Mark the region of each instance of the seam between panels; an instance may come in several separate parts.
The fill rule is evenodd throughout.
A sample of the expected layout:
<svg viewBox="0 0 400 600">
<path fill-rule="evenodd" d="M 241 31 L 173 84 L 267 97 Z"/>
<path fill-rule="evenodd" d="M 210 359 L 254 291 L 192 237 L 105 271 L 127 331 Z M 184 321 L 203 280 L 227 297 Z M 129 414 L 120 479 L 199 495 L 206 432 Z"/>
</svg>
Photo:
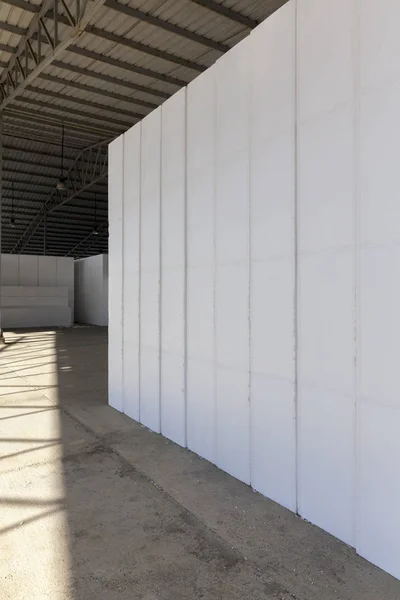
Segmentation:
<svg viewBox="0 0 400 600">
<path fill-rule="evenodd" d="M 138 211 L 138 359 L 137 363 L 138 371 L 138 421 L 141 422 L 141 293 L 142 271 L 141 265 L 142 263 L 142 123 L 139 121 L 139 188 Z"/>
<path fill-rule="evenodd" d="M 125 413 L 125 381 L 124 352 L 125 337 L 124 328 L 125 319 L 124 316 L 124 300 L 125 286 L 124 284 L 125 276 L 125 203 L 125 136 L 126 135 L 122 134 L 122 159 L 121 163 L 122 177 L 122 206 L 121 215 L 122 219 L 121 226 L 121 269 L 122 273 L 121 284 L 121 353 L 122 380 L 121 382 L 122 388 L 121 392 L 122 400 L 122 413 Z"/>
<path fill-rule="evenodd" d="M 187 256 L 188 254 L 188 239 L 187 228 L 188 224 L 187 191 L 187 159 L 188 137 L 188 101 L 187 86 L 184 89 L 184 221 L 184 295 L 184 355 L 183 359 L 184 379 L 184 446 L 187 447 L 188 441 L 188 406 L 187 408 L 188 370 L 187 362 L 188 352 L 187 346 L 188 338 L 188 288 L 188 274 L 187 276 L 188 264 Z"/>
<path fill-rule="evenodd" d="M 252 46 L 252 38 L 250 33 L 250 48 L 248 49 L 249 59 L 249 73 L 250 81 L 248 87 L 248 160 L 248 212 L 247 216 L 248 244 L 248 353 L 248 406 L 249 412 L 248 429 L 249 441 L 248 439 L 249 453 L 249 482 L 251 486 L 253 480 L 252 473 L 252 292 L 251 294 L 252 286 L 252 192 L 251 169 L 251 163 L 253 155 L 253 113 L 252 109 L 253 87 L 253 79 Z"/>
<path fill-rule="evenodd" d="M 295 452 L 294 463 L 295 471 L 294 476 L 295 482 L 295 508 L 296 514 L 299 514 L 299 478 L 300 464 L 299 441 L 300 434 L 299 429 L 299 413 L 298 390 L 299 386 L 298 382 L 299 366 L 299 327 L 298 318 L 299 296 L 299 209 L 298 205 L 299 191 L 299 151 L 298 128 L 298 83 L 299 79 L 298 40 L 298 0 L 294 0 L 293 34 L 294 40 L 294 46 L 293 50 L 294 58 L 294 209 L 293 222 L 294 244 L 294 288 L 293 292 L 294 306 L 293 314 L 294 350 L 294 404 L 295 436 Z"/>
<path fill-rule="evenodd" d="M 217 246 L 216 242 L 217 212 L 217 205 L 216 182 L 217 173 L 216 169 L 217 147 L 217 133 L 218 111 L 217 99 L 216 70 L 218 71 L 218 62 L 213 68 L 212 76 L 213 112 L 213 137 L 212 141 L 213 149 L 212 173 L 213 215 L 213 253 L 214 257 L 213 264 L 213 353 L 213 397 L 214 441 L 213 439 L 214 446 L 213 450 L 214 454 L 214 463 L 218 466 L 218 409 L 217 404 L 218 400 L 217 395 L 217 306 L 216 292 L 217 276 Z"/>
<path fill-rule="evenodd" d="M 162 404 L 161 400 L 162 388 L 162 170 L 163 166 L 162 155 L 162 142 L 163 106 L 160 109 L 160 122 L 159 145 L 159 163 L 160 167 L 159 172 L 159 263 L 158 276 L 159 280 L 158 282 L 159 286 L 158 293 L 158 307 L 159 315 L 158 313 L 159 336 L 159 366 L 158 389 L 158 398 L 159 430 L 162 434 Z"/>
<path fill-rule="evenodd" d="M 355 476 L 353 480 L 353 538 L 354 546 L 357 550 L 359 535 L 359 513 L 360 467 L 359 460 L 360 456 L 359 447 L 359 408 L 358 404 L 359 390 L 359 364 L 360 348 L 358 335 L 360 322 L 360 280 L 360 248 L 359 239 L 360 235 L 359 226 L 360 195 L 359 180 L 360 167 L 359 162 L 360 108 L 360 35 L 359 12 L 360 7 L 359 0 L 353 0 L 353 55 L 354 83 L 354 161 L 354 226 L 354 462 Z"/>
</svg>

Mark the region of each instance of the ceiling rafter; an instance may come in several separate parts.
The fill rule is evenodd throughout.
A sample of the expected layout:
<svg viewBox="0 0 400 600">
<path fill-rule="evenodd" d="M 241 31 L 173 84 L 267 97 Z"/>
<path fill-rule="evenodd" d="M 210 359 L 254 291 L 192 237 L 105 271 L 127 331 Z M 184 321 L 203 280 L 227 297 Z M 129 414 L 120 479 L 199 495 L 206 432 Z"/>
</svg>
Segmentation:
<svg viewBox="0 0 400 600">
<path fill-rule="evenodd" d="M 57 0 L 45 0 L 33 18 L 26 34 L 21 39 L 16 53 L 12 55 L 5 74 L 3 74 L 1 87 L 2 99 L 0 106 L 0 110 L 6 108 L 10 102 L 19 96 L 24 89 L 35 81 L 40 74 L 61 54 L 78 39 L 94 16 L 104 4 L 106 0 L 94 0 L 90 3 L 83 4 L 78 0 L 74 0 L 73 7 L 74 17 L 72 17 L 74 26 L 65 39 L 59 40 L 57 13 L 59 8 Z M 53 28 L 50 33 L 44 22 L 43 18 L 52 6 L 54 7 L 54 16 Z M 51 47 L 51 51 L 43 55 L 40 40 L 43 31 L 46 36 Z M 40 38 L 35 51 L 32 42 L 35 35 Z M 35 66 L 31 71 L 29 65 L 32 59 Z"/>
<path fill-rule="evenodd" d="M 35 219 L 33 219 L 15 245 L 12 251 L 14 253 L 21 253 L 34 234 L 41 223 L 46 216 L 71 200 L 79 196 L 81 192 L 88 189 L 100 180 L 107 176 L 108 164 L 107 166 L 108 143 L 103 143 L 87 148 L 79 153 L 75 160 L 73 165 L 67 170 L 67 195 L 61 195 L 56 188 L 43 206 Z"/>
<path fill-rule="evenodd" d="M 163 59 L 169 62 L 201 72 L 207 68 L 195 62 L 152 46 L 150 46 L 136 41 L 90 25 L 86 27 L 86 33 L 90 34 L 96 37 L 122 45 L 148 55 Z M 23 0 L 3 0 L 5 4 L 18 7 L 26 11 L 34 14 L 38 12 L 39 7 Z M 61 14 L 57 16 L 60 24 L 71 26 L 69 19 Z M 43 18 L 54 18 L 54 14 L 51 9 Z"/>
</svg>

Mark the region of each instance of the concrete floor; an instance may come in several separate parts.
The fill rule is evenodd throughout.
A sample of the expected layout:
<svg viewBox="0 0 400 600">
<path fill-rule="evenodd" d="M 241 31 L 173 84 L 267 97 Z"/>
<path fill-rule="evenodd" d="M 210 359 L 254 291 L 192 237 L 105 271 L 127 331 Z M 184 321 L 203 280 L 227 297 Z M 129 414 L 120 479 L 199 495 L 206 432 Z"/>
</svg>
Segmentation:
<svg viewBox="0 0 400 600">
<path fill-rule="evenodd" d="M 76 328 L 71 330 L 7 333 L 5 346 L 0 349 L 0 450 L 0 598 L 6 600 L 198 600 L 261 600 L 400 600 L 400 583 L 357 556 L 352 549 L 258 494 L 205 461 L 142 427 L 107 406 L 107 332 L 100 328 Z"/>
</svg>

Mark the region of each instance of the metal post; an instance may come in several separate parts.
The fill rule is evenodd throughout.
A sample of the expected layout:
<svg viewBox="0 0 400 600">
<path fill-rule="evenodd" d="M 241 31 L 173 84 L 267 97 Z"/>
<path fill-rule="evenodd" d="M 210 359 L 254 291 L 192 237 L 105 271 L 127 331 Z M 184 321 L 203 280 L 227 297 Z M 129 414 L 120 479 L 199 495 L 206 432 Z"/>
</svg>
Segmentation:
<svg viewBox="0 0 400 600">
<path fill-rule="evenodd" d="M 4 339 L 2 325 L 1 297 L 2 287 L 2 263 L 1 256 L 2 246 L 1 242 L 2 234 L 2 211 L 3 189 L 3 126 L 3 111 L 0 111 L 0 344 L 4 343 Z"/>
</svg>

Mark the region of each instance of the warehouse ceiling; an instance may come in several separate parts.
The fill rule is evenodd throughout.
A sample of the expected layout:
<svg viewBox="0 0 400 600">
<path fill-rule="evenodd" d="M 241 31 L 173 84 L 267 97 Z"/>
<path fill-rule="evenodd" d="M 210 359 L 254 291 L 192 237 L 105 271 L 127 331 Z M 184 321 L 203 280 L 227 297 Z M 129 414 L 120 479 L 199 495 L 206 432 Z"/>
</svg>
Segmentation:
<svg viewBox="0 0 400 600">
<path fill-rule="evenodd" d="M 137 122 L 214 63 L 220 56 L 249 34 L 255 26 L 288 0 L 30 0 L 0 0 L 0 112 L 2 127 L 2 191 L 1 246 L 3 252 L 81 256 L 107 252 L 108 243 L 107 206 L 107 144 Z"/>
</svg>

